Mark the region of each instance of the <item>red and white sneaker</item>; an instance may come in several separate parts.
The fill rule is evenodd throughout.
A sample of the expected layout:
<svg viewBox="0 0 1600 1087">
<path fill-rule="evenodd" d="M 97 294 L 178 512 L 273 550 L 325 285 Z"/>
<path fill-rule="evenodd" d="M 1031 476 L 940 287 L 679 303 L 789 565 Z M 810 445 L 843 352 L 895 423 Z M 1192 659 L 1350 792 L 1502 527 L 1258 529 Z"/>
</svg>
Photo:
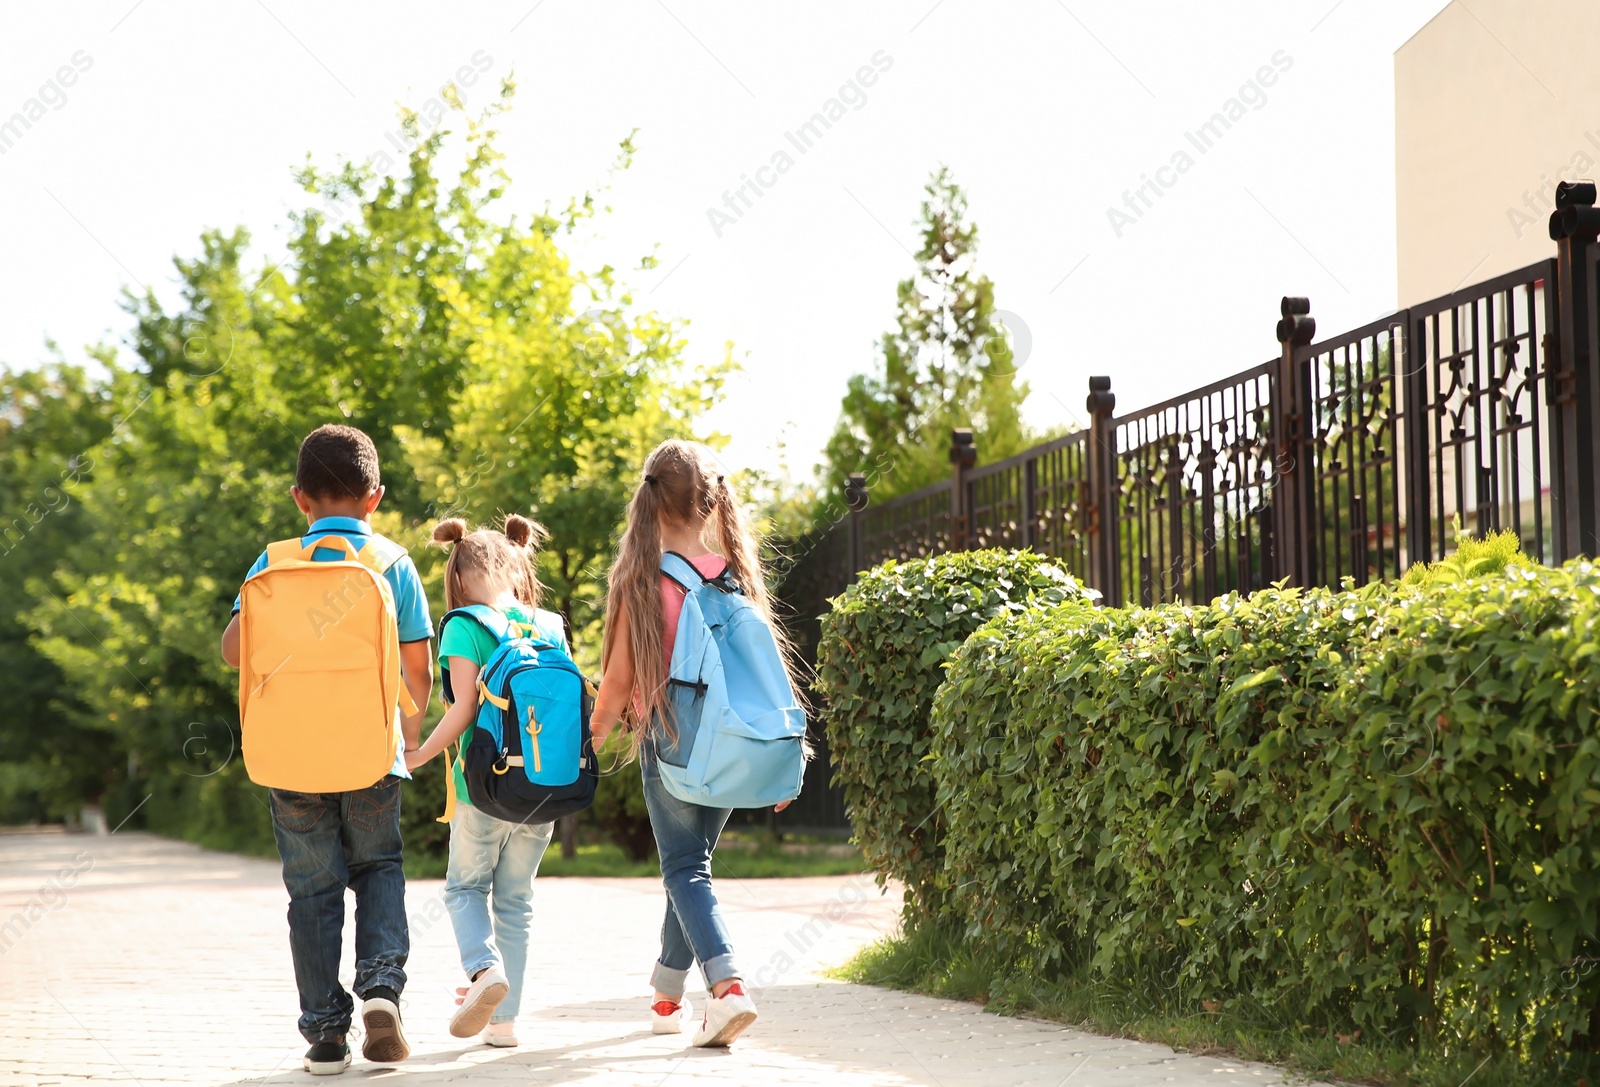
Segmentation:
<svg viewBox="0 0 1600 1087">
<path fill-rule="evenodd" d="M 735 981 L 722 996 L 710 999 L 707 1004 L 703 1023 L 692 1044 L 696 1047 L 728 1047 L 759 1017 L 754 1003 L 744 990 L 741 982 Z"/>
<path fill-rule="evenodd" d="M 692 1008 L 690 1002 L 685 998 L 676 1003 L 669 1001 L 658 1001 L 651 1006 L 651 1023 L 652 1033 L 657 1035 L 681 1033 L 685 1022 L 692 1016 Z"/>
</svg>

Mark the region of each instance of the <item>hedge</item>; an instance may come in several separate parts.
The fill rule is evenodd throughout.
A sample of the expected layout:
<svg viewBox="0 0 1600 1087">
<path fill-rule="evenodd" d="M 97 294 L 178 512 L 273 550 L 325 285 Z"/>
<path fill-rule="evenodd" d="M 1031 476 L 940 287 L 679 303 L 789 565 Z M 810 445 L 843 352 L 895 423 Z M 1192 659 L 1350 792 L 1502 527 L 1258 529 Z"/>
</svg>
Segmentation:
<svg viewBox="0 0 1600 1087">
<path fill-rule="evenodd" d="M 855 835 L 881 884 L 891 877 L 905 884 L 909 904 L 927 907 L 938 897 L 935 882 L 942 865 L 943 814 L 935 803 L 935 784 L 923 760 L 928 752 L 930 707 L 947 659 L 975 629 L 998 616 L 1023 612 L 1031 606 L 1089 599 L 1090 591 L 1057 565 L 1033 553 L 983 549 L 900 563 L 891 561 L 861 575 L 823 617 L 815 689 L 822 697 L 835 782 L 842 784 Z"/>
<path fill-rule="evenodd" d="M 1071 605 L 1004 616 L 982 627 L 956 655 L 934 703 L 929 761 L 941 814 L 944 863 L 927 903 L 980 942 L 1035 970 L 1088 964 L 1102 976 L 1137 977 L 1218 1000 L 1287 1008 L 1298 1019 L 1405 1041 L 1497 1047 L 1535 1056 L 1596 1037 L 1589 1017 L 1600 1002 L 1595 914 L 1600 898 L 1600 665 L 1600 570 L 1585 562 L 1551 570 L 1516 564 L 1480 577 L 1505 559 L 1479 556 L 1393 584 L 1338 591 L 1275 589 L 1204 605 L 1104 611 Z"/>
</svg>

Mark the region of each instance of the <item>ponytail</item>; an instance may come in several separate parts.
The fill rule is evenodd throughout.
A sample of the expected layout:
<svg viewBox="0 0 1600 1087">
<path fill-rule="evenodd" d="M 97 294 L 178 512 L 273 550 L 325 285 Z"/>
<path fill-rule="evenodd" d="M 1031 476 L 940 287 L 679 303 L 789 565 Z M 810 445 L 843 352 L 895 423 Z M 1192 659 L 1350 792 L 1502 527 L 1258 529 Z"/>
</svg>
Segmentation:
<svg viewBox="0 0 1600 1087">
<path fill-rule="evenodd" d="M 543 587 L 537 579 L 535 557 L 538 550 L 549 537 L 549 532 L 542 524 L 516 514 L 508 514 L 505 518 L 502 531 L 505 537 L 522 554 L 522 561 L 518 563 L 513 580 L 513 592 L 518 601 L 531 610 L 537 609 L 543 596 Z"/>
<path fill-rule="evenodd" d="M 713 487 L 713 513 L 716 519 L 718 545 L 734 578 L 744 593 L 770 621 L 770 604 L 759 557 L 758 546 L 741 505 L 723 476 L 718 476 Z"/>
<path fill-rule="evenodd" d="M 647 474 L 638 485 L 628 507 L 627 522 L 619 547 L 618 556 L 609 577 L 602 647 L 602 672 L 616 651 L 626 652 L 632 659 L 636 690 L 630 693 L 628 712 L 635 714 L 642 710 L 645 720 L 664 706 L 667 676 L 660 582 L 660 523 L 665 503 L 660 481 Z M 625 613 L 627 620 L 628 642 L 624 647 L 617 644 L 618 618 Z M 643 738 L 643 730 L 634 729 L 634 752 Z"/>
</svg>

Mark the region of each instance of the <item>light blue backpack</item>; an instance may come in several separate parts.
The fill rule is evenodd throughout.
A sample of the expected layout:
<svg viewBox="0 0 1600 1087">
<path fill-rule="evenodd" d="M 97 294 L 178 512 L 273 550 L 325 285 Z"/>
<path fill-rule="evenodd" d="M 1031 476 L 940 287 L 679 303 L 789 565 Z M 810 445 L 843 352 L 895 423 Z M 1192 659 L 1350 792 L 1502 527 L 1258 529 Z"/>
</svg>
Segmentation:
<svg viewBox="0 0 1600 1087">
<path fill-rule="evenodd" d="M 667 701 L 672 717 L 671 735 L 658 724 L 651 734 L 662 783 L 672 795 L 685 802 L 717 808 L 761 808 L 794 799 L 800 793 L 804 771 L 806 718 L 798 703 L 771 628 L 728 573 L 707 580 L 689 561 L 672 551 L 662 555 L 661 571 L 686 592 L 668 672 Z"/>
</svg>

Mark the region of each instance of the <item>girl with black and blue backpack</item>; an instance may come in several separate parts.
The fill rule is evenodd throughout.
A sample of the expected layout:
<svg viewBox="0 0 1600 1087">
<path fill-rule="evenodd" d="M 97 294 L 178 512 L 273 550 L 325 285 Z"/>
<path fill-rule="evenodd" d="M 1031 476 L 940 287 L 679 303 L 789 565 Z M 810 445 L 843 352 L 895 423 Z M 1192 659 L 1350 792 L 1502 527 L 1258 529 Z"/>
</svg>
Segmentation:
<svg viewBox="0 0 1600 1087">
<path fill-rule="evenodd" d="M 734 807 L 782 809 L 799 794 L 804 768 L 806 719 L 793 690 L 788 642 L 773 617 L 754 534 L 713 452 L 702 444 L 671 439 L 651 452 L 628 510 L 627 524 L 609 580 L 600 689 L 591 726 L 598 746 L 620 722 L 631 728 L 667 895 L 661 952 L 653 971 L 652 1029 L 656 1033 L 679 1033 L 692 1016 L 684 994 L 689 969 L 698 961 L 710 994 L 694 1046 L 728 1046 L 758 1018 L 746 988 L 712 886 L 712 853 Z"/>
<path fill-rule="evenodd" d="M 407 768 L 416 768 L 445 751 L 449 781 L 444 821 L 451 827 L 445 898 L 469 984 L 458 990 L 457 1008 L 448 1026 L 452 1035 L 465 1038 L 481 1033 L 485 1044 L 516 1046 L 515 1022 L 526 967 L 533 881 L 552 836 L 553 820 L 588 806 L 594 795 L 594 760 L 587 727 L 589 705 L 582 678 L 571 660 L 561 616 L 537 608 L 540 589 L 531 560 L 545 530 L 524 517 L 509 515 L 502 531 L 483 529 L 468 533 L 462 519 L 447 519 L 435 526 L 434 541 L 450 548 L 445 574 L 446 615 L 441 621 L 438 651 L 444 696 L 450 707 L 423 745 L 406 755 Z M 459 740 L 458 759 L 449 759 L 448 748 Z"/>
</svg>

